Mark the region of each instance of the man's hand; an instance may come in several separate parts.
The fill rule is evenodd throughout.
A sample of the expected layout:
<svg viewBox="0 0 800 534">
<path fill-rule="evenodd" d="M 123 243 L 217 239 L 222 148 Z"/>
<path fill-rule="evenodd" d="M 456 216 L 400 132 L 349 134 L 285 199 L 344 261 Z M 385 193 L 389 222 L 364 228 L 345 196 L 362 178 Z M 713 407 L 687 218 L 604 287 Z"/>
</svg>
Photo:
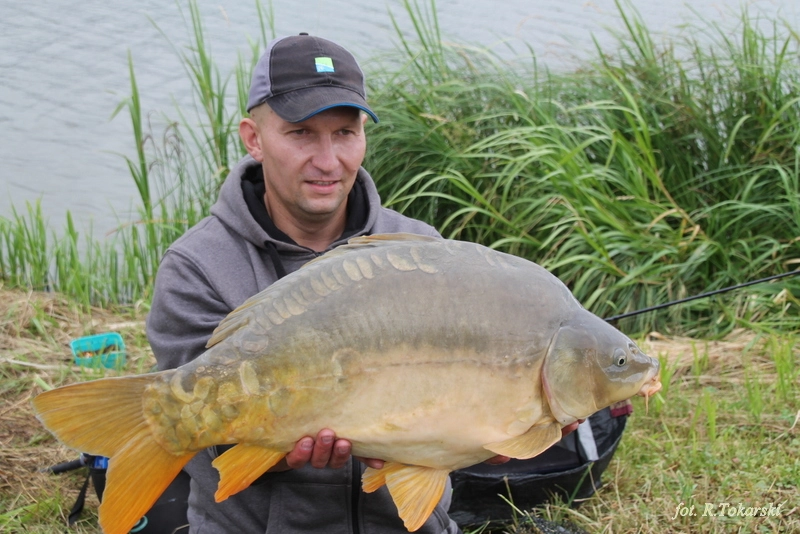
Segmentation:
<svg viewBox="0 0 800 534">
<path fill-rule="evenodd" d="M 484 463 L 491 465 L 499 465 L 508 462 L 511 458 L 506 456 L 498 455 L 488 459 Z M 584 422 L 584 419 L 580 419 L 562 428 L 562 438 L 577 429 L 580 423 Z"/>
<path fill-rule="evenodd" d="M 273 472 L 284 471 L 291 469 L 299 469 L 309 463 L 316 468 L 326 468 L 339 469 L 346 464 L 351 455 L 352 444 L 347 440 L 336 438 L 335 433 L 329 429 L 322 429 L 315 438 L 307 436 L 299 440 L 295 445 L 294 449 L 287 454 L 285 458 L 269 471 Z M 375 459 L 357 458 L 370 467 L 378 469 L 384 466 L 384 461 Z"/>
</svg>

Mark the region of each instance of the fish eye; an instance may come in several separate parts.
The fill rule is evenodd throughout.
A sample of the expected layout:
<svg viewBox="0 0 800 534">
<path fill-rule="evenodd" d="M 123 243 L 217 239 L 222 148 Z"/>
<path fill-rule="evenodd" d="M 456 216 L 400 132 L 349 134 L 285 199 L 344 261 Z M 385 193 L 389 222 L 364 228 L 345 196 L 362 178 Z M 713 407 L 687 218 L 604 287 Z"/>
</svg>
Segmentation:
<svg viewBox="0 0 800 534">
<path fill-rule="evenodd" d="M 620 348 L 616 348 L 614 355 L 614 365 L 621 367 L 625 366 L 627 362 L 627 356 L 624 350 Z"/>
</svg>

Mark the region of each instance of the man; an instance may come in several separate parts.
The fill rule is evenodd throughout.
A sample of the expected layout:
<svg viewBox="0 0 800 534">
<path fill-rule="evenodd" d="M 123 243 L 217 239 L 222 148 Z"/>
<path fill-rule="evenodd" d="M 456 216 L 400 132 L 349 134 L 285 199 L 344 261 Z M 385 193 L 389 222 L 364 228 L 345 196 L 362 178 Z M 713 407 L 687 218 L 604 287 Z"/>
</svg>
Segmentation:
<svg viewBox="0 0 800 534">
<path fill-rule="evenodd" d="M 148 337 L 161 369 L 177 367 L 199 356 L 217 323 L 248 298 L 315 257 L 357 235 L 405 231 L 437 237 L 435 228 L 382 207 L 374 182 L 361 166 L 367 146 L 363 127 L 367 117 L 378 120 L 366 101 L 363 75 L 353 56 L 340 46 L 320 38 L 303 34 L 273 40 L 255 68 L 247 109 L 251 116 L 240 121 L 240 136 L 250 155 L 238 163 L 226 180 L 211 213 L 172 245 L 161 262 L 147 325 Z M 213 498 L 219 476 L 211 464 L 217 450 L 199 454 L 185 469 L 192 478 L 188 515 L 191 533 L 312 532 L 406 532 L 386 491 L 367 494 L 360 491 L 361 462 L 351 459 L 349 441 L 335 438 L 333 431 L 322 428 L 317 436 L 302 439 L 284 461 L 249 488 L 216 505 Z M 419 532 L 458 532 L 457 528 L 447 515 L 448 496 Z M 364 460 L 375 467 L 383 465 L 379 460 Z"/>
<path fill-rule="evenodd" d="M 361 166 L 367 146 L 363 127 L 368 117 L 379 120 L 367 104 L 363 74 L 352 55 L 338 45 L 320 38 L 303 34 L 273 40 L 255 67 L 247 107 L 250 116 L 241 120 L 239 134 L 250 155 L 239 162 L 226 179 L 211 213 L 172 245 L 163 258 L 156 280 L 153 302 L 147 322 L 147 334 L 161 369 L 174 368 L 199 356 L 217 323 L 245 300 L 308 261 L 358 235 L 401 232 L 438 236 L 435 228 L 382 207 L 374 182 Z M 220 452 L 219 447 L 197 455 L 185 468 L 191 478 L 188 516 L 191 533 L 376 533 L 407 532 L 385 487 L 368 495 L 360 490 L 362 462 L 380 469 L 381 460 L 351 458 L 349 441 L 337 438 L 331 429 L 321 429 L 317 435 L 302 438 L 284 460 L 245 490 L 217 504 L 213 497 L 219 478 L 211 462 Z M 419 533 L 456 533 L 459 529 L 448 516 L 449 489 Z"/>
</svg>

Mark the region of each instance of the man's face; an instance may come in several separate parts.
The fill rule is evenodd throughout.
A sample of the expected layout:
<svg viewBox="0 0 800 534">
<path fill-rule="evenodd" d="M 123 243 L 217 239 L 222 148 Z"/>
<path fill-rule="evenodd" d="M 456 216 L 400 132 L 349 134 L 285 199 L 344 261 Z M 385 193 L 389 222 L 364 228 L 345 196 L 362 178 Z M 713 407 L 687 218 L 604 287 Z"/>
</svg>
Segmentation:
<svg viewBox="0 0 800 534">
<path fill-rule="evenodd" d="M 270 216 L 280 229 L 287 223 L 303 228 L 316 227 L 331 223 L 343 223 L 346 218 L 346 199 L 353 186 L 357 172 L 365 156 L 366 146 L 364 118 L 356 108 L 337 107 L 322 112 L 305 121 L 297 123 L 286 122 L 265 105 L 255 111 L 255 120 L 240 130 L 251 155 L 262 163 L 266 187 L 265 199 Z M 246 141 L 248 127 L 252 130 L 252 144 Z"/>
</svg>

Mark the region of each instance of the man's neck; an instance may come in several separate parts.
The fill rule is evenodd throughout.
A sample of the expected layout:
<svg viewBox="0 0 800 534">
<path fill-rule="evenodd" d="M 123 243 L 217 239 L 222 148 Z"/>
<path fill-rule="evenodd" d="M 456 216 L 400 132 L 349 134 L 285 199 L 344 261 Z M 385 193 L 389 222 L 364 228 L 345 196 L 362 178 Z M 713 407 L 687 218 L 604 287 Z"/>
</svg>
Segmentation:
<svg viewBox="0 0 800 534">
<path fill-rule="evenodd" d="M 332 243 L 338 239 L 343 234 L 346 224 L 347 212 L 345 208 L 328 219 L 317 221 L 300 221 L 290 215 L 279 210 L 271 210 L 265 194 L 265 206 L 270 217 L 275 226 L 299 245 L 306 247 L 317 252 L 322 252 L 328 249 Z"/>
</svg>

